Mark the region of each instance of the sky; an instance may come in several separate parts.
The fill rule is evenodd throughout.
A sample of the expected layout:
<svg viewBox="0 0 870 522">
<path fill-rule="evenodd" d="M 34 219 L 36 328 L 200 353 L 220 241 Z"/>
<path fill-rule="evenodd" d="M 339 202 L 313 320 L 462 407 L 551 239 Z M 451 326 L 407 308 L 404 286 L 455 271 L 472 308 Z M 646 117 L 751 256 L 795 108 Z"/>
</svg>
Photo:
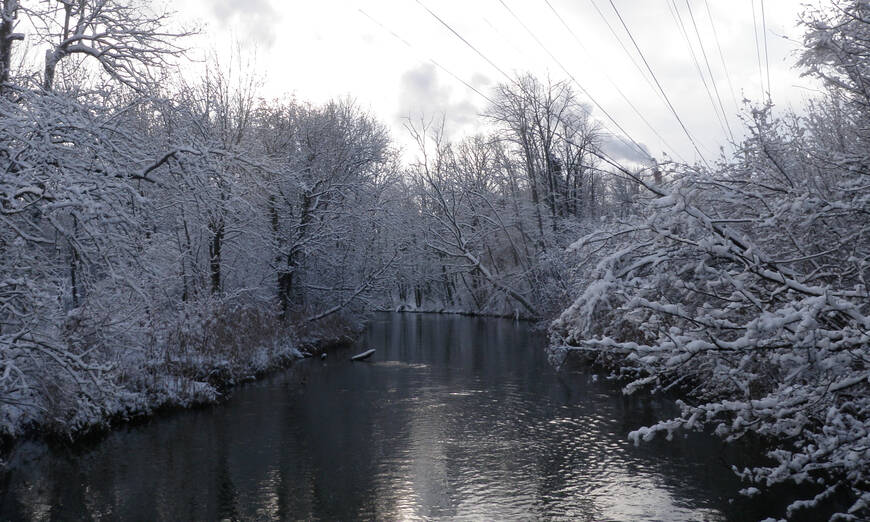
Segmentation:
<svg viewBox="0 0 870 522">
<path fill-rule="evenodd" d="M 452 75 L 486 94 L 509 75 L 530 72 L 542 78 L 568 81 L 608 133 L 621 134 L 616 124 L 658 159 L 671 158 L 691 162 L 731 152 L 731 135 L 738 141 L 746 129 L 739 115 L 746 110 L 744 99 L 760 103 L 767 89 L 777 110 L 800 109 L 804 100 L 815 95 L 816 83 L 794 68 L 802 33 L 796 23 L 805 2 L 790 0 L 612 0 L 585 0 L 315 0 L 179 0 L 172 4 L 182 19 L 200 24 L 202 32 L 193 45 L 200 49 L 225 49 L 228 41 L 240 43 L 244 53 L 257 55 L 253 66 L 261 77 L 266 97 L 292 96 L 315 103 L 349 95 L 388 125 L 400 145 L 414 153 L 404 124 L 410 118 L 446 118 L 446 133 L 453 138 L 480 131 L 488 101 Z M 638 153 L 609 137 L 606 150 L 623 160 L 638 160 Z M 617 9 L 643 56 L 638 53 L 616 13 Z M 477 52 L 450 31 L 438 18 L 458 32 Z M 687 39 L 691 42 L 699 66 L 693 60 Z"/>
</svg>

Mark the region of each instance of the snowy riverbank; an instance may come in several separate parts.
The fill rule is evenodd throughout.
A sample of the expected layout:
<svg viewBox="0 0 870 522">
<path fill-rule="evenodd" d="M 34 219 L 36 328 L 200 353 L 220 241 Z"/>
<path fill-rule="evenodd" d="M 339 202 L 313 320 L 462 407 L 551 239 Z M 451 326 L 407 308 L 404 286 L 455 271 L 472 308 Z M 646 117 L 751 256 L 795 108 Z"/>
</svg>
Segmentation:
<svg viewBox="0 0 870 522">
<path fill-rule="evenodd" d="M 406 305 L 401 305 L 391 309 L 384 309 L 378 310 L 379 312 L 390 313 L 429 314 L 452 315 L 457 315 L 471 317 L 483 317 L 509 319 L 528 321 L 535 321 L 539 319 L 527 317 L 529 315 L 522 313 L 511 314 L 492 312 L 484 312 L 458 308 L 432 307 L 424 307 L 418 308 Z"/>
<path fill-rule="evenodd" d="M 93 355 L 80 375 L 69 373 L 69 381 L 60 378 L 50 382 L 43 382 L 38 394 L 33 390 L 21 390 L 17 401 L 7 401 L 0 410 L 0 435 L 7 445 L 25 437 L 40 437 L 72 441 L 166 409 L 187 408 L 219 402 L 229 396 L 233 387 L 290 366 L 293 362 L 354 341 L 359 326 L 337 318 L 326 324 L 304 328 L 279 324 L 271 314 L 243 308 L 220 311 L 210 310 L 208 317 L 193 313 L 184 314 L 175 319 L 174 327 L 163 331 L 154 345 L 97 361 Z"/>
</svg>

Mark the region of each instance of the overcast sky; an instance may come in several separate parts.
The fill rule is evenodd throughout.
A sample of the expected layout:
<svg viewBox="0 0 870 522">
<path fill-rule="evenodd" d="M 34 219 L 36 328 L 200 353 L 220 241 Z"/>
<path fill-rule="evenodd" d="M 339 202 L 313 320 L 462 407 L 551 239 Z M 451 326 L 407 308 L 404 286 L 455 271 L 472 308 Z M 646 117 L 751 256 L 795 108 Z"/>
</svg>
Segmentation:
<svg viewBox="0 0 870 522">
<path fill-rule="evenodd" d="M 541 77 L 570 80 L 562 65 L 632 137 L 659 159 L 664 151 L 691 162 L 698 158 L 693 146 L 658 92 L 608 0 L 542 0 L 423 0 L 360 0 L 281 1 L 277 0 L 185 0 L 174 3 L 184 18 L 201 21 L 205 30 L 196 45 L 221 47 L 229 35 L 257 50 L 257 68 L 263 75 L 265 93 L 270 97 L 289 93 L 316 103 L 349 94 L 391 126 L 400 143 L 407 143 L 401 123 L 404 117 L 434 116 L 446 111 L 449 134 L 456 136 L 476 131 L 486 100 L 430 62 L 434 60 L 484 93 L 506 78 L 447 29 L 422 6 L 427 6 L 507 74 L 529 71 Z M 707 79 L 711 94 L 705 89 L 680 26 L 672 13 L 676 5 L 705 77 L 706 65 L 685 0 L 613 0 L 676 111 L 709 160 L 728 142 L 727 125 L 717 117 L 718 93 L 734 135 L 739 138 L 745 128 L 737 116 L 743 98 L 759 101 L 768 76 L 761 25 L 761 0 L 688 0 L 715 82 Z M 805 3 L 795 0 L 768 0 L 764 3 L 771 96 L 778 108 L 800 107 L 802 100 L 813 95 L 814 83 L 792 68 L 801 33 L 795 23 Z M 753 21 L 753 5 L 758 23 L 762 65 L 760 72 Z M 507 9 L 510 8 L 561 65 L 557 64 Z M 592 115 L 617 130 L 597 106 Z M 407 47 L 371 19 L 399 35 L 414 47 Z M 716 29 L 725 64 L 724 68 L 712 27 Z M 556 13 L 572 28 L 573 36 L 561 23 Z M 621 40 L 614 37 L 596 6 Z"/>
</svg>

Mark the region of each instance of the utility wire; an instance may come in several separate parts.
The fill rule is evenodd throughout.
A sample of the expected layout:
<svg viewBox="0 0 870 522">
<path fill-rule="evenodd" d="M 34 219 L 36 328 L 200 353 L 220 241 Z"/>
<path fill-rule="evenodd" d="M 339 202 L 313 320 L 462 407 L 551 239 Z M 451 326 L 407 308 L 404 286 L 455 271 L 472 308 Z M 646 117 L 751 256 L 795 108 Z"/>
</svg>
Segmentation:
<svg viewBox="0 0 870 522">
<path fill-rule="evenodd" d="M 506 73 L 491 60 L 474 46 L 449 24 L 439 17 L 419 0 L 416 2 L 421 5 L 426 11 L 448 29 L 453 34 L 474 51 L 483 59 L 503 75 L 509 81 L 515 85 L 522 87 L 517 84 L 517 82 Z M 625 135 L 631 142 L 630 144 L 624 137 L 614 134 L 618 138 L 625 143 L 630 146 L 634 144 L 643 155 L 649 157 L 648 153 L 619 126 L 616 122 L 591 96 L 589 96 L 591 101 L 606 115 Z M 582 90 L 587 93 L 578 82 L 578 84 Z M 571 76 L 564 67 L 562 68 Z M 487 98 L 491 103 L 496 104 Z M 508 9 L 509 12 L 513 13 Z M 577 83 L 575 78 L 574 81 Z M 507 7 L 504 3 L 505 7 Z"/>
<path fill-rule="evenodd" d="M 686 0 L 687 7 L 702 53 L 707 70 L 720 108 L 730 137 L 733 143 L 735 140 L 727 116 L 726 112 L 723 105 L 716 82 L 715 78 L 713 75 L 705 49 L 700 34 L 689 0 Z"/>
<path fill-rule="evenodd" d="M 643 155 L 649 157 L 649 153 L 640 146 L 611 115 L 574 76 L 555 56 L 514 12 L 503 0 L 498 0 L 501 4 L 546 53 L 580 89 L 590 100 L 619 130 Z"/>
<path fill-rule="evenodd" d="M 762 74 L 762 70 L 760 48 L 758 34 L 758 26 L 756 14 L 755 4 L 755 0 L 750 0 L 752 9 L 754 35 L 758 68 L 759 78 L 760 84 L 761 82 L 762 99 L 765 97 L 764 78 Z"/>
<path fill-rule="evenodd" d="M 490 65 L 510 81 L 514 80 L 505 71 L 500 68 L 467 40 L 442 19 L 419 0 L 416 2 L 421 6 L 433 17 L 470 48 L 475 52 Z"/>
<path fill-rule="evenodd" d="M 708 0 L 704 0 L 707 14 L 717 47 L 721 63 L 727 79 L 731 96 L 736 110 L 739 111 L 740 105 L 738 104 L 734 89 L 730 74 L 728 70 L 716 28 L 712 15 Z"/>
<path fill-rule="evenodd" d="M 764 51 L 765 64 L 768 90 L 767 92 L 768 96 L 768 101 L 770 101 L 772 89 L 770 79 L 770 73 L 768 49 L 767 33 L 764 0 L 759 0 L 761 8 Z"/>
<path fill-rule="evenodd" d="M 516 85 L 515 81 L 472 45 L 456 31 L 437 16 L 418 0 L 417 0 L 431 15 L 437 19 L 457 37 L 473 50 L 509 80 Z M 597 151 L 593 148 L 590 153 L 602 159 L 622 172 L 629 172 L 629 170 L 615 159 L 602 151 Z M 484 95 L 479 90 L 471 88 L 475 92 L 491 103 L 495 104 L 490 98 Z M 579 146 L 567 137 L 557 134 L 568 143 L 575 146 Z M 455 74 L 449 73 L 455 78 L 459 79 Z M 466 86 L 471 86 L 460 79 Z M 404 43 L 408 43 L 403 39 L 399 38 Z M 442 67 L 445 71 L 450 72 Z"/>
<path fill-rule="evenodd" d="M 468 88 L 479 95 L 493 105 L 495 103 L 492 99 L 451 71 L 430 57 L 428 61 L 445 72 L 452 77 L 463 84 Z M 418 52 L 414 46 L 406 40 L 374 18 L 362 9 L 358 9 L 358 11 L 374 23 L 408 47 L 416 52 Z"/>
<path fill-rule="evenodd" d="M 707 94 L 708 99 L 717 118 L 720 127 L 723 133 L 728 133 L 724 124 L 718 108 L 716 106 L 711 90 L 702 70 L 693 46 L 690 39 L 678 7 L 675 0 L 670 0 L 667 5 L 671 15 L 684 38 L 696 70 Z"/>
<path fill-rule="evenodd" d="M 623 99 L 650 130 L 658 137 L 662 144 L 671 150 L 681 161 L 685 162 L 685 159 L 681 157 L 674 147 L 671 146 L 665 139 L 650 123 L 627 96 L 613 79 L 607 73 L 607 67 L 601 67 L 598 62 L 599 68 L 603 73 L 605 77 Z M 560 14 L 556 10 L 549 0 L 544 0 L 553 13 L 571 35 L 583 51 L 597 62 L 598 61 L 594 54 L 589 51 L 575 32 L 566 22 Z"/>
<path fill-rule="evenodd" d="M 599 7 L 595 0 L 590 0 L 590 2 L 597 13 L 629 59 L 643 79 L 645 80 L 651 89 L 662 102 L 663 104 L 668 105 L 662 97 L 660 93 L 653 84 L 647 74 L 637 62 L 632 54 L 625 45 L 622 39 Z"/>
<path fill-rule="evenodd" d="M 619 12 L 613 1 L 609 0 L 610 4 L 620 21 L 623 27 L 626 31 L 630 39 L 653 79 L 661 92 L 668 106 L 680 125 L 702 162 L 709 167 L 709 165 L 700 150 L 695 140 L 678 114 L 652 69 L 649 63 L 646 59 L 637 42 L 634 38 L 626 23 Z"/>
<path fill-rule="evenodd" d="M 444 25 L 458 38 L 499 71 L 511 82 L 517 83 L 505 73 L 457 32 L 435 15 L 428 9 L 426 9 Z M 592 149 L 591 153 L 617 169 L 624 173 L 631 172 L 617 160 L 604 152 Z M 495 104 L 493 100 L 437 62 L 429 57 L 429 61 L 437 66 L 462 83 L 484 99 L 489 102 Z M 361 9 L 357 9 L 364 15 L 384 30 L 388 32 L 405 45 L 412 49 L 414 48 L 409 42 L 392 31 Z M 559 136 L 570 144 L 576 146 L 580 147 L 567 137 L 568 136 Z"/>
</svg>

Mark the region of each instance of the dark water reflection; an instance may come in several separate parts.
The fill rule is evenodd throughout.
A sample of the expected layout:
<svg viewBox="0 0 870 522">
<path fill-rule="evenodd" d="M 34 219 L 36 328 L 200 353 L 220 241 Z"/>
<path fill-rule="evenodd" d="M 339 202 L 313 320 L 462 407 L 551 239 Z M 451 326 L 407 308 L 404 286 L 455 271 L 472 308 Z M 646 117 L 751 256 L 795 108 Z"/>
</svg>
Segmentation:
<svg viewBox="0 0 870 522">
<path fill-rule="evenodd" d="M 22 444 L 13 456 L 11 469 L 0 475 L 0 519 L 69 520 L 98 518 L 135 520 L 294 519 L 447 519 L 696 520 L 757 519 L 761 514 L 744 501 L 727 502 L 740 486 L 720 456 L 721 442 L 704 436 L 634 447 L 626 438 L 627 431 L 671 412 L 667 402 L 621 396 L 617 386 L 582 373 L 555 372 L 545 360 L 543 334 L 511 321 L 416 315 L 382 315 L 371 325 L 359 346 L 378 348 L 371 363 L 349 363 L 345 353 L 333 353 L 327 361 L 309 360 L 270 380 L 238 389 L 231 401 L 213 408 L 175 414 L 116 431 L 99 442 L 71 450 L 49 450 L 37 444 Z"/>
</svg>

